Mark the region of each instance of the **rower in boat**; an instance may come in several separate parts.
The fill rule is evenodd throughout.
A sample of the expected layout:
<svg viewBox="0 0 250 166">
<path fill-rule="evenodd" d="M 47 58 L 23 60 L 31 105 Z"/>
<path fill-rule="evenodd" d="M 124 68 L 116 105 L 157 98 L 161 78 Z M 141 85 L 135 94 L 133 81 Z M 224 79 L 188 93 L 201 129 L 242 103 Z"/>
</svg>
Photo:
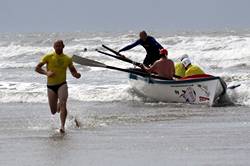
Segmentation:
<svg viewBox="0 0 250 166">
<path fill-rule="evenodd" d="M 165 49 L 161 49 L 160 52 L 161 58 L 155 62 L 154 63 L 153 65 L 149 67 L 149 68 L 142 64 L 140 67 L 144 70 L 150 73 L 156 73 L 158 76 L 163 77 L 167 79 L 172 80 L 175 72 L 174 62 L 167 57 L 168 55 L 168 51 Z"/>
<path fill-rule="evenodd" d="M 186 70 L 184 66 L 181 62 L 184 58 L 189 58 L 187 54 L 182 55 L 180 58 L 179 58 L 177 63 L 175 63 L 175 76 L 179 78 L 181 78 L 185 77 L 185 74 Z"/>
<path fill-rule="evenodd" d="M 190 59 L 188 58 L 183 58 L 181 62 L 185 68 L 186 69 L 184 77 L 188 77 L 196 75 L 201 75 L 206 73 L 199 67 L 200 66 L 194 65 L 192 64 Z"/>
</svg>

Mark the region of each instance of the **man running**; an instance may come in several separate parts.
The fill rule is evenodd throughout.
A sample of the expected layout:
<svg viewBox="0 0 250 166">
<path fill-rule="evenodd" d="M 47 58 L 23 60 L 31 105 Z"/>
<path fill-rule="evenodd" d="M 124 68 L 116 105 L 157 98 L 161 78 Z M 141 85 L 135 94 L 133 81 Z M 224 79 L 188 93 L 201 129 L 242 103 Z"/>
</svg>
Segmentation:
<svg viewBox="0 0 250 166">
<path fill-rule="evenodd" d="M 61 125 L 60 132 L 63 133 L 65 132 L 65 123 L 67 115 L 67 110 L 66 106 L 68 95 L 68 89 L 66 79 L 66 71 L 68 67 L 73 77 L 77 78 L 77 79 L 81 77 L 81 74 L 77 72 L 72 62 L 72 59 L 68 56 L 63 53 L 64 45 L 63 40 L 59 40 L 54 43 L 54 52 L 49 54 L 44 55 L 41 60 L 36 67 L 35 71 L 39 73 L 47 76 L 47 85 L 48 91 L 47 89 L 49 103 L 51 112 L 53 115 L 57 112 L 60 113 Z M 46 63 L 46 70 L 42 68 Z M 58 102 L 59 99 L 59 104 Z"/>
<path fill-rule="evenodd" d="M 157 60 L 161 58 L 160 53 L 159 55 L 159 50 L 164 48 L 152 37 L 147 35 L 148 34 L 144 31 L 141 31 L 139 35 L 140 39 L 139 39 L 135 42 L 125 47 L 118 51 L 120 52 L 132 49 L 133 48 L 138 45 L 140 45 L 144 47 L 147 53 L 145 58 L 143 62 L 143 64 L 147 66 L 151 65 Z"/>
</svg>

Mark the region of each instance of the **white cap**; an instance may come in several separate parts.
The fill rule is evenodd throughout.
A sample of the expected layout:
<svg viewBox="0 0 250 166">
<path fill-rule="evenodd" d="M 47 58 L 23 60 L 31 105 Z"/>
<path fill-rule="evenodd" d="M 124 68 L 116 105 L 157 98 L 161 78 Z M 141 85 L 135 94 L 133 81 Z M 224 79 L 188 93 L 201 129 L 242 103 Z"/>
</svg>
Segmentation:
<svg viewBox="0 0 250 166">
<path fill-rule="evenodd" d="M 191 64 L 191 60 L 188 58 L 184 58 L 184 60 L 183 58 L 181 62 L 184 66 L 185 67 L 186 67 Z"/>
<path fill-rule="evenodd" d="M 182 55 L 179 59 L 181 62 L 184 58 L 188 58 L 190 57 L 186 54 Z"/>
</svg>

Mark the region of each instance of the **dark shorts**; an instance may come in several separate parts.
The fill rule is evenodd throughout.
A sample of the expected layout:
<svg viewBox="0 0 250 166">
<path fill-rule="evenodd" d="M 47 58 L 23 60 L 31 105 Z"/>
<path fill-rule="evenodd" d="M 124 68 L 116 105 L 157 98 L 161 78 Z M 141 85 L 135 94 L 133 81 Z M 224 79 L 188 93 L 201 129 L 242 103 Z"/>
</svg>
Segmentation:
<svg viewBox="0 0 250 166">
<path fill-rule="evenodd" d="M 57 85 L 47 85 L 47 88 L 52 90 L 53 91 L 57 94 L 58 94 L 58 89 L 63 85 L 68 83 L 66 81 L 62 83 Z"/>
<path fill-rule="evenodd" d="M 143 62 L 144 65 L 148 67 L 150 66 L 148 65 L 153 65 L 155 61 L 159 60 L 160 59 L 160 55 L 149 55 L 147 54 Z"/>
</svg>

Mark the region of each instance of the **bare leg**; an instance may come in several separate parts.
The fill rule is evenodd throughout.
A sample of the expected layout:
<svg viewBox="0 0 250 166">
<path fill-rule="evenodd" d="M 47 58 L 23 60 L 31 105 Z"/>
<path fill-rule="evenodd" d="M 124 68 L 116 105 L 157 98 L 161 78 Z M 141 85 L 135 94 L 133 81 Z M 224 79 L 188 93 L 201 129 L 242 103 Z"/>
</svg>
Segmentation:
<svg viewBox="0 0 250 166">
<path fill-rule="evenodd" d="M 58 102 L 57 107 L 57 113 L 60 113 L 60 104 Z"/>
<path fill-rule="evenodd" d="M 58 90 L 58 95 L 59 101 L 60 111 L 61 127 L 60 132 L 64 133 L 65 129 L 65 125 L 67 114 L 67 109 L 66 107 L 68 95 L 68 89 L 67 84 L 65 84 L 61 86 Z"/>
<path fill-rule="evenodd" d="M 55 92 L 50 89 L 47 90 L 48 96 L 49 104 L 51 112 L 53 115 L 57 112 L 57 108 L 58 96 Z"/>
</svg>

